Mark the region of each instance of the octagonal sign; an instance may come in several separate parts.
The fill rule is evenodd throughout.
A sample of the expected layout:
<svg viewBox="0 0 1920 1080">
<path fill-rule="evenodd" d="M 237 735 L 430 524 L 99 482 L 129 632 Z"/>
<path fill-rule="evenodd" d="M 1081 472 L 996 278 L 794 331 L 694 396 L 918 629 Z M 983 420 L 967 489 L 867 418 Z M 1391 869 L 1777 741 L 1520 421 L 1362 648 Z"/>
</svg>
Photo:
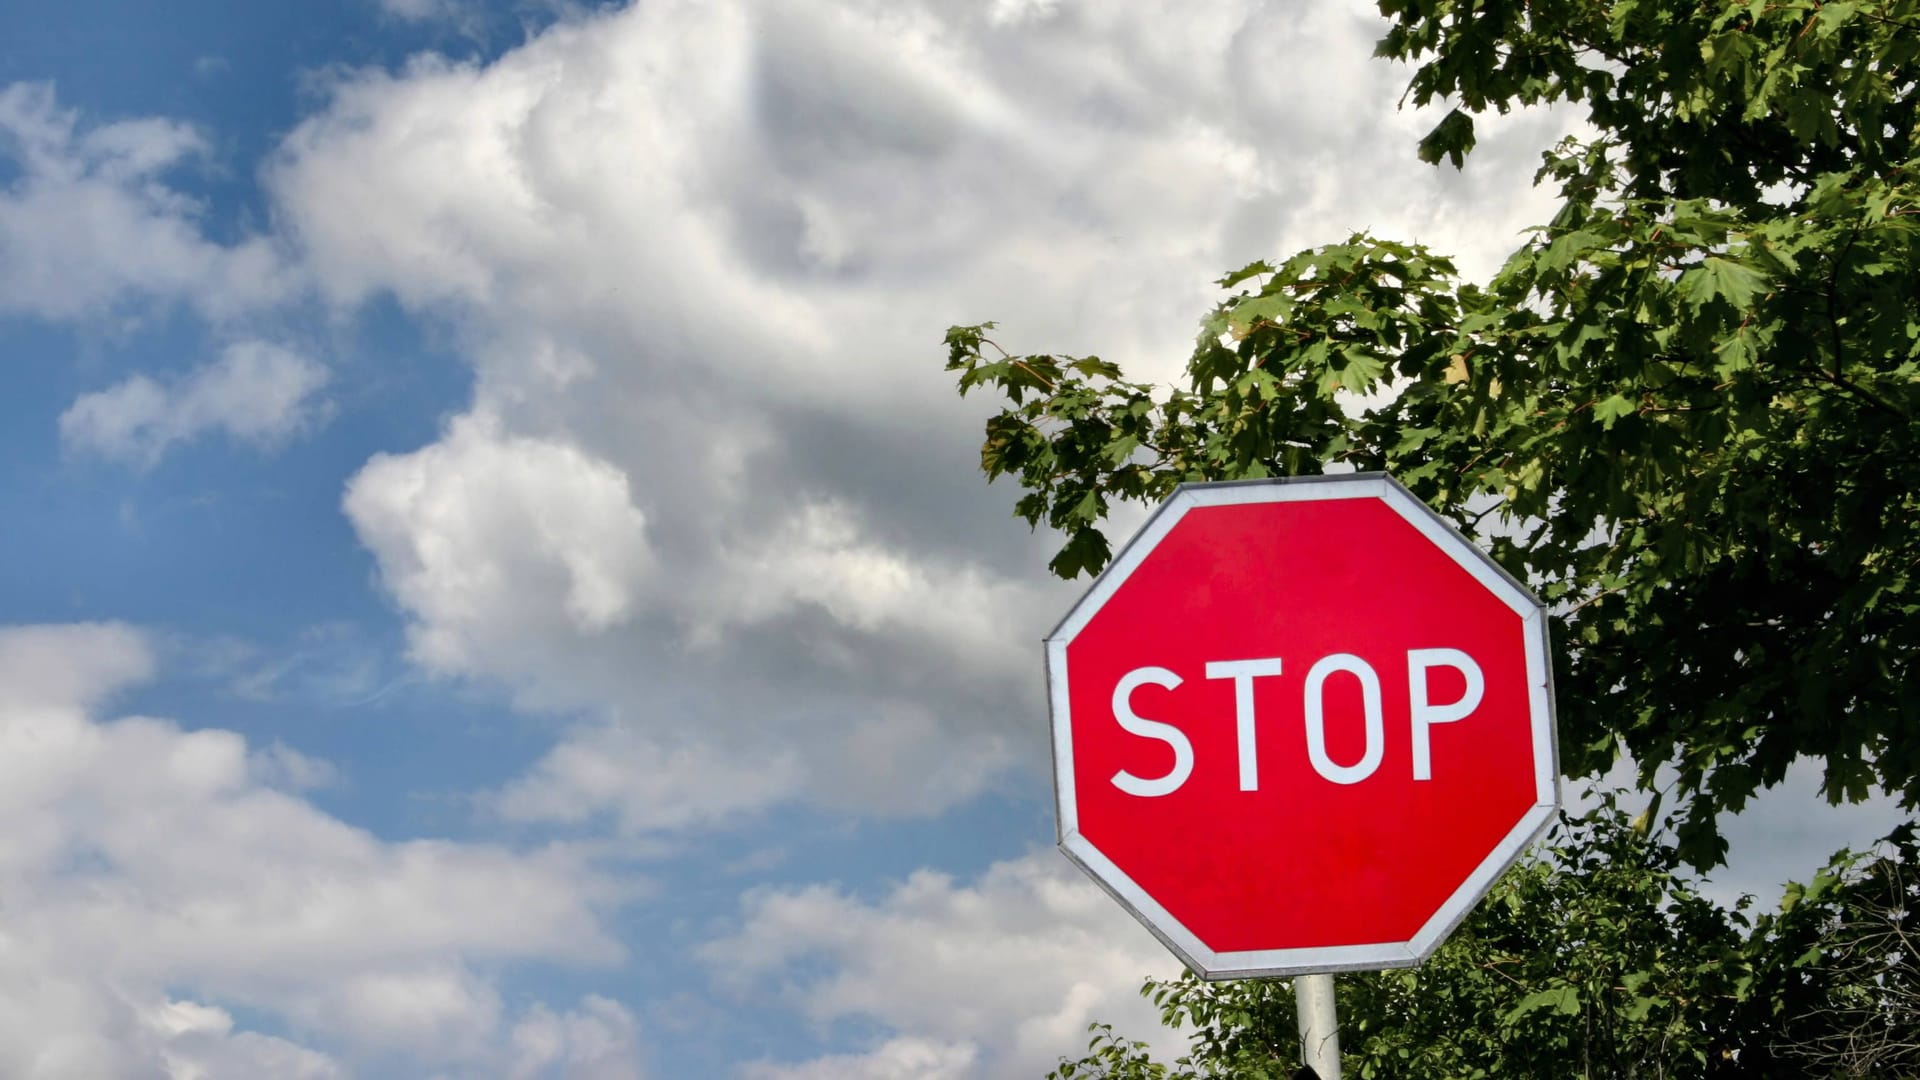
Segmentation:
<svg viewBox="0 0 1920 1080">
<path fill-rule="evenodd" d="M 1377 474 L 1183 486 L 1157 511 L 1047 640 L 1060 847 L 1202 977 L 1222 978 L 1406 966 L 1423 960 L 1549 822 L 1557 803 L 1557 767 L 1545 616 L 1539 600 L 1398 483 Z"/>
</svg>

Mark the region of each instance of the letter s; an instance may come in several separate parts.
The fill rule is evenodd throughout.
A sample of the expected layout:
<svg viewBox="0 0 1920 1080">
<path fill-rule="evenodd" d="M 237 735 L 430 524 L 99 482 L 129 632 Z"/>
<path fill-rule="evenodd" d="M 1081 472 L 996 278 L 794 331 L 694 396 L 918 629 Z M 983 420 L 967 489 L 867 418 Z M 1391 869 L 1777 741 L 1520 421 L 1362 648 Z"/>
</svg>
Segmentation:
<svg viewBox="0 0 1920 1080">
<path fill-rule="evenodd" d="M 1180 686 L 1183 680 L 1165 668 L 1150 666 L 1136 669 L 1125 675 L 1115 687 L 1112 698 L 1113 715 L 1121 727 L 1131 734 L 1164 742 L 1173 749 L 1174 765 L 1164 777 L 1144 780 L 1122 769 L 1113 775 L 1111 782 L 1124 793 L 1141 797 L 1156 797 L 1169 794 L 1181 787 L 1191 774 L 1194 762 L 1191 744 L 1183 732 L 1171 725 L 1137 716 L 1131 705 L 1131 695 L 1140 685 L 1151 684 L 1171 690 Z"/>
</svg>

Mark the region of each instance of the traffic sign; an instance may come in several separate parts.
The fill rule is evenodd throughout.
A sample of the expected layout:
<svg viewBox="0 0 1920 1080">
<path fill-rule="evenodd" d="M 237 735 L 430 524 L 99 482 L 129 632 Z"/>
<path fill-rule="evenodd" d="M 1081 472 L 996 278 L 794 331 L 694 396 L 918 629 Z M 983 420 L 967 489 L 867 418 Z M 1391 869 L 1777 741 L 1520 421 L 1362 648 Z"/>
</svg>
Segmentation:
<svg viewBox="0 0 1920 1080">
<path fill-rule="evenodd" d="M 1061 848 L 1202 977 L 1221 978 L 1408 966 L 1424 959 L 1553 817 L 1558 779 L 1545 611 L 1530 592 L 1397 482 L 1375 473 L 1183 486 L 1159 508 L 1046 641 Z"/>
</svg>

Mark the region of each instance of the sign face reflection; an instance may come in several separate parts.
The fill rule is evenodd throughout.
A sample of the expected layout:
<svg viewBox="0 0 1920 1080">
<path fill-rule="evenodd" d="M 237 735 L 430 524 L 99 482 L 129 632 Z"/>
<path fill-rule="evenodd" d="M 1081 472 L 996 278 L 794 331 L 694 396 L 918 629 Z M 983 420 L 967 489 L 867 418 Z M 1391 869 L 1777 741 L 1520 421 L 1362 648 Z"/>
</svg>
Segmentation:
<svg viewBox="0 0 1920 1080">
<path fill-rule="evenodd" d="M 1558 800 L 1546 617 L 1536 598 L 1398 484 L 1380 473 L 1351 476 L 1184 486 L 1162 506 L 1047 640 L 1061 848 L 1200 974 L 1217 978 L 1404 966 L 1422 961 L 1551 819 Z"/>
</svg>

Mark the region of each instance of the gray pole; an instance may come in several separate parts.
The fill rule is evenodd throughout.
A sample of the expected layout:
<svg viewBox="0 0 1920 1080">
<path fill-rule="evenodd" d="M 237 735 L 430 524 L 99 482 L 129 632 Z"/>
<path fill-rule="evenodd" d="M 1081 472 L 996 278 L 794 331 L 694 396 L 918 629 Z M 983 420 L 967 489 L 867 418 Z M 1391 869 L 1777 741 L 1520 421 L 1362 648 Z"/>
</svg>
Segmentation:
<svg viewBox="0 0 1920 1080">
<path fill-rule="evenodd" d="M 1334 990 L 1334 976 L 1330 974 L 1313 974 L 1296 977 L 1294 983 L 1303 1064 L 1315 1071 L 1321 1080 L 1340 1080 L 1340 1052 Z"/>
</svg>

